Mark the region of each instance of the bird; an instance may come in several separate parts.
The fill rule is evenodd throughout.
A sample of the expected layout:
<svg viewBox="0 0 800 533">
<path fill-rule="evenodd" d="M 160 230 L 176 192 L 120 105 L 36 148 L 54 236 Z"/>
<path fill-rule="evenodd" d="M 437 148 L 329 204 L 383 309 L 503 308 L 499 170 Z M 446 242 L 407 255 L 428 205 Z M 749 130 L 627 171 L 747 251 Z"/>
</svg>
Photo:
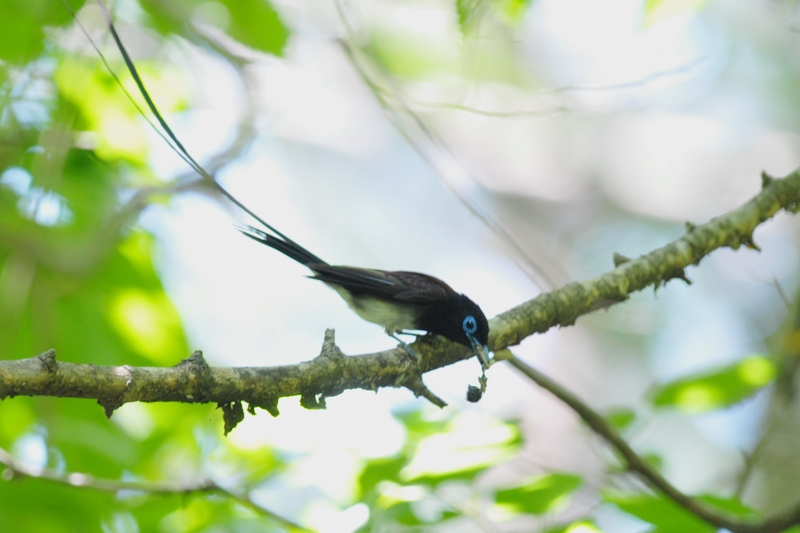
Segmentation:
<svg viewBox="0 0 800 533">
<path fill-rule="evenodd" d="M 488 339 L 489 329 L 488 322 L 481 308 L 467 296 L 456 291 L 443 281 L 433 276 L 416 272 L 402 271 L 388 271 L 347 266 L 331 265 L 284 235 L 276 236 L 249 225 L 236 226 L 244 235 L 281 253 L 308 268 L 312 272 L 311 279 L 321 281 L 334 289 L 357 315 L 366 321 L 383 326 L 388 335 L 398 341 L 410 356 L 416 360 L 416 353 L 396 335 L 419 331 L 441 336 L 472 349 L 485 370 L 489 365 Z"/>
<path fill-rule="evenodd" d="M 151 126 L 200 177 L 271 233 L 248 225 L 237 227 L 245 235 L 276 250 L 310 269 L 313 279 L 319 280 L 333 288 L 362 319 L 383 326 L 387 334 L 399 342 L 413 359 L 417 359 L 413 349 L 396 335 L 420 331 L 442 336 L 450 340 L 471 348 L 481 363 L 484 373 L 490 364 L 488 346 L 489 324 L 481 308 L 465 295 L 457 292 L 444 282 L 432 276 L 415 272 L 378 270 L 328 264 L 272 226 L 247 207 L 229 192 L 195 160 L 174 133 L 153 102 L 131 58 L 121 40 L 105 7 L 99 3 L 111 34 L 128 69 L 148 107 L 161 127 L 164 133 L 151 122 Z M 147 118 L 110 68 L 116 81 L 143 117 Z M 100 55 L 106 61 L 99 49 L 95 47 Z"/>
</svg>

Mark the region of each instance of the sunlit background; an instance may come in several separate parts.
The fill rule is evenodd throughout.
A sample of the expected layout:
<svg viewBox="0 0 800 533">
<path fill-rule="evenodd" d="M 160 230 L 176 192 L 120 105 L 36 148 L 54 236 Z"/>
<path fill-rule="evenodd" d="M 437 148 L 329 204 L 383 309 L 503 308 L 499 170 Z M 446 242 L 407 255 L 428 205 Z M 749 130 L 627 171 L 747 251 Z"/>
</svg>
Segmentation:
<svg viewBox="0 0 800 533">
<path fill-rule="evenodd" d="M 614 251 L 634 258 L 682 236 L 686 221 L 699 224 L 739 206 L 760 191 L 762 170 L 779 177 L 800 166 L 800 54 L 794 2 L 590 0 L 475 3 L 474 11 L 459 13 L 453 2 L 367 0 L 332 2 L 294 0 L 273 3 L 291 33 L 282 58 L 255 53 L 223 35 L 229 11 L 214 1 L 198 6 L 189 23 L 247 64 L 238 70 L 216 55 L 175 37 L 164 41 L 143 27 L 148 15 L 134 2 L 122 1 L 111 10 L 149 88 L 179 138 L 196 158 L 213 166 L 221 183 L 249 208 L 330 263 L 430 273 L 470 296 L 490 317 L 567 282 L 586 279 L 611 270 Z M 648 290 L 611 309 L 580 318 L 575 326 L 527 339 L 513 352 L 564 385 L 602 413 L 625 408 L 637 417 L 626 435 L 637 450 L 657 456 L 664 474 L 682 490 L 692 493 L 744 494 L 751 504 L 766 509 L 792 500 L 795 495 L 771 489 L 800 471 L 800 462 L 777 444 L 747 484 L 738 488 L 738 476 L 769 424 L 770 389 L 726 409 L 688 415 L 675 408 L 655 409 L 651 401 L 656 384 L 769 353 L 768 339 L 785 319 L 798 288 L 798 222 L 784 213 L 757 230 L 755 240 L 763 251 L 722 249 L 688 271 L 692 286 L 674 280 L 656 292 Z M 473 359 L 425 375 L 426 385 L 450 404 L 441 411 L 406 390 L 349 391 L 328 400 L 326 411 L 304 411 L 295 397 L 280 400 L 281 417 L 249 416 L 228 436 L 227 444 L 250 454 L 266 447 L 294 459 L 281 479 L 255 488 L 252 499 L 325 533 L 350 533 L 368 521 L 369 509 L 357 499 L 356 479 L 365 460 L 396 455 L 409 437 L 395 414 L 421 409 L 423 418 L 453 420 L 455 442 L 433 443 L 428 465 L 421 450 L 415 467 L 422 473 L 462 459 L 456 448 L 506 440 L 500 420 L 521 419 L 524 449 L 481 479 L 485 483 L 556 472 L 576 472 L 585 482 L 569 503 L 534 521 L 518 520 L 504 530 L 552 525 L 591 513 L 598 529 L 623 533 L 647 530 L 648 525 L 608 505 L 597 506 L 597 489 L 608 482 L 609 451 L 567 408 L 501 363 L 490 370 L 487 394 L 477 405 L 465 401 L 465 390 L 481 373 Z M 337 345 L 348 355 L 384 350 L 396 345 L 379 327 L 362 321 L 325 285 L 307 279 L 304 267 L 240 235 L 232 224 L 254 222 L 209 192 L 193 191 L 147 207 L 136 223 L 155 236 L 155 266 L 186 330 L 189 350 L 201 349 L 210 364 L 224 366 L 293 364 L 318 355 L 326 328 L 335 328 Z M 111 114 L 98 117 L 98 132 L 84 139 L 98 150 L 148 160 L 155 182 L 189 176 L 190 170 L 142 120 L 115 122 Z M 159 328 L 148 324 L 147 304 L 132 296 L 118 300 L 118 319 L 152 365 L 175 364 L 183 355 L 159 344 Z M 121 408 L 110 421 L 135 438 L 146 439 L 158 425 L 155 407 L 132 404 Z M 15 441 L 16 454 L 34 463 L 51 464 L 43 434 L 34 432 Z M 86 6 L 80 16 L 104 51 L 114 54 L 98 8 Z M 68 216 L 57 198 L 41 199 L 34 213 L 45 227 Z M 2 174 L 0 184 L 24 196 L 33 185 L 25 171 L 13 167 Z M 97 55 L 75 27 L 56 36 L 68 50 Z M 205 473 L 235 484 L 235 473 L 209 449 Z M 219 417 L 211 415 L 196 438 L 221 432 Z M 81 71 L 61 69 L 60 87 L 73 86 Z M 137 531 L 124 514 L 109 531 Z M 247 143 L 230 149 L 240 132 L 250 127 Z M 461 531 L 481 531 L 481 523 L 468 523 Z M 476 463 L 495 464 L 501 459 L 480 457 Z M 494 232 L 475 212 L 502 230 Z"/>
</svg>

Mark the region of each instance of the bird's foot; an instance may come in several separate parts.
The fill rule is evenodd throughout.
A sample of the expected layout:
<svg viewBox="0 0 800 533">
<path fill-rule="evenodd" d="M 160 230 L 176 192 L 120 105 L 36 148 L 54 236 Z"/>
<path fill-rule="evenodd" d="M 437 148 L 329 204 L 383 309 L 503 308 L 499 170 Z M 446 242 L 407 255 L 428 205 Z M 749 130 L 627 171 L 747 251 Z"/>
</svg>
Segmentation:
<svg viewBox="0 0 800 533">
<path fill-rule="evenodd" d="M 418 362 L 419 358 L 416 353 L 406 342 L 399 338 L 396 334 L 392 333 L 388 333 L 391 337 L 395 339 L 403 349 L 404 349 L 414 362 Z"/>
</svg>

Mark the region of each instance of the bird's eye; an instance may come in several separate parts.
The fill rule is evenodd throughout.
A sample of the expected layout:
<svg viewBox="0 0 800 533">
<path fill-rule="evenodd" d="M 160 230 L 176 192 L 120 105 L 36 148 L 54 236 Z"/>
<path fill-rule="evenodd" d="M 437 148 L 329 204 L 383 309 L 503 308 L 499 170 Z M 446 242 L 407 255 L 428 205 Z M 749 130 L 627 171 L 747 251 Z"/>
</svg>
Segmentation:
<svg viewBox="0 0 800 533">
<path fill-rule="evenodd" d="M 462 323 L 463 330 L 468 334 L 472 334 L 476 332 L 477 328 L 477 324 L 475 319 L 472 315 L 468 315 Z"/>
</svg>

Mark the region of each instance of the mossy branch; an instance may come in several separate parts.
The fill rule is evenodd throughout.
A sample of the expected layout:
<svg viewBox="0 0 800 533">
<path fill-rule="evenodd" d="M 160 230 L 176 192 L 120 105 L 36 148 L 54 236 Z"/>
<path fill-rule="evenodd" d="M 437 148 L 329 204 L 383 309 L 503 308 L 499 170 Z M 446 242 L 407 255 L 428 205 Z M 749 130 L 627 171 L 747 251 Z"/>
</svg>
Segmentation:
<svg viewBox="0 0 800 533">
<path fill-rule="evenodd" d="M 627 299 L 630 294 L 650 286 L 657 288 L 676 278 L 686 281 L 685 268 L 698 263 L 717 248 L 728 247 L 736 250 L 742 245 L 758 250 L 753 237 L 754 230 L 781 210 L 796 213 L 800 207 L 800 170 L 796 170 L 784 179 L 775 179 L 762 172 L 762 191 L 741 207 L 701 225 L 686 224 L 686 234 L 670 244 L 636 259 L 631 259 L 615 254 L 613 258 L 616 269 L 591 280 L 573 283 L 535 298 L 497 316 L 490 323 L 490 347 L 495 350 L 515 345 L 532 334 L 544 332 L 555 326 L 570 326 L 578 317 L 600 308 L 606 308 Z"/>
<path fill-rule="evenodd" d="M 313 360 L 293 365 L 270 367 L 209 367 L 198 352 L 172 368 L 88 365 L 56 361 L 54 350 L 25 360 L 0 361 L 0 399 L 21 395 L 87 398 L 96 399 L 109 415 L 119 406 L 131 401 L 160 402 L 216 403 L 223 409 L 227 432 L 243 417 L 241 402 L 247 402 L 250 411 L 259 406 L 277 417 L 279 398 L 300 395 L 303 407 L 324 409 L 326 397 L 335 396 L 348 389 L 376 390 L 381 387 L 405 387 L 441 407 L 446 403 L 425 387 L 421 377 L 424 373 L 472 357 L 470 350 L 440 338 L 423 338 L 412 345 L 420 359 L 416 364 L 402 348 L 357 356 L 345 356 L 335 344 L 333 330 L 326 333 L 321 353 Z M 737 248 L 743 245 L 757 249 L 752 235 L 757 226 L 781 210 L 796 213 L 800 204 L 800 170 L 782 179 L 774 179 L 763 173 L 761 192 L 741 207 L 702 225 L 687 224 L 687 234 L 672 243 L 634 260 L 615 255 L 616 269 L 596 278 L 571 284 L 537 297 L 497 316 L 490 321 L 490 349 L 497 351 L 515 345 L 534 333 L 542 333 L 555 326 L 570 326 L 580 316 L 626 300 L 630 293 L 651 286 L 658 287 L 675 278 L 686 280 L 685 267 L 698 264 L 703 257 L 721 247 Z"/>
</svg>

